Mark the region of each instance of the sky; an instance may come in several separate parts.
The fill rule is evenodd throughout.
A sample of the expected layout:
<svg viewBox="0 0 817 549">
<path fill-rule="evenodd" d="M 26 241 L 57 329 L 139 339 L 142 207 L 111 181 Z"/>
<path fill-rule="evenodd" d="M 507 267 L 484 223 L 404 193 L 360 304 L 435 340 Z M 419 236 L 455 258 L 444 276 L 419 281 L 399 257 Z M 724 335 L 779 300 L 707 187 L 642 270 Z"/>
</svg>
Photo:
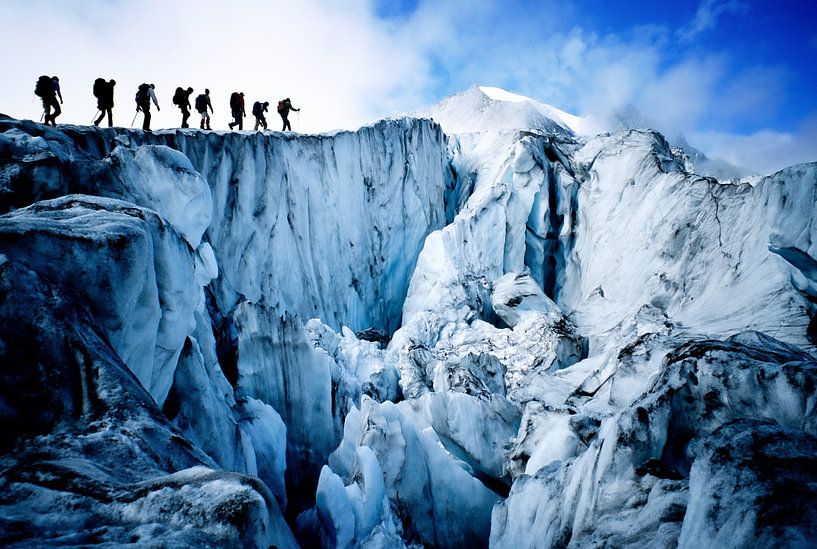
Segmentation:
<svg viewBox="0 0 817 549">
<path fill-rule="evenodd" d="M 90 90 L 95 77 L 116 78 L 115 124 L 130 125 L 135 113 L 133 98 L 139 82 L 154 82 L 162 111 L 154 114 L 153 128 L 178 127 L 181 114 L 170 102 L 175 86 L 212 89 L 215 128 L 226 128 L 230 91 L 245 91 L 248 107 L 257 99 L 272 103 L 288 95 L 302 111 L 291 116 L 295 131 L 319 132 L 356 127 L 387 115 L 416 110 L 475 85 L 497 86 L 599 121 L 621 120 L 630 124 L 655 127 L 672 139 L 682 136 L 705 154 L 765 174 L 797 162 L 817 161 L 817 1 L 697 0 L 665 2 L 638 0 L 359 0 L 237 1 L 2 0 L 0 10 L 5 47 L 0 48 L 0 112 L 19 118 L 38 119 L 42 108 L 32 90 L 39 74 L 60 75 L 65 102 L 59 122 L 89 124 L 97 106 Z M 271 129 L 278 129 L 279 120 L 272 107 L 269 118 Z"/>
</svg>

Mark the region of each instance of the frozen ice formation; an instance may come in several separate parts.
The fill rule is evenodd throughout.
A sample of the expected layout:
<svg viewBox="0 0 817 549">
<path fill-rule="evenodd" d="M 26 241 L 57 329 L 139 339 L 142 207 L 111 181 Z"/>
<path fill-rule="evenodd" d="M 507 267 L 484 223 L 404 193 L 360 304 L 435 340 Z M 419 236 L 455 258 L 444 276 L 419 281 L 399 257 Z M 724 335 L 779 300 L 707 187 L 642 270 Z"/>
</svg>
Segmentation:
<svg viewBox="0 0 817 549">
<path fill-rule="evenodd" d="M 42 125 L 0 117 L 0 497 L 0 543 L 11 546 L 89 545 L 313 547 L 637 547 L 807 546 L 816 538 L 817 388 L 817 163 L 797 165 L 765 177 L 723 181 L 696 174 L 688 155 L 651 130 L 630 130 L 593 135 L 592 122 L 495 88 L 480 87 L 451 97 L 414 118 L 387 119 L 352 132 L 312 136 L 263 132 L 142 131 Z"/>
</svg>

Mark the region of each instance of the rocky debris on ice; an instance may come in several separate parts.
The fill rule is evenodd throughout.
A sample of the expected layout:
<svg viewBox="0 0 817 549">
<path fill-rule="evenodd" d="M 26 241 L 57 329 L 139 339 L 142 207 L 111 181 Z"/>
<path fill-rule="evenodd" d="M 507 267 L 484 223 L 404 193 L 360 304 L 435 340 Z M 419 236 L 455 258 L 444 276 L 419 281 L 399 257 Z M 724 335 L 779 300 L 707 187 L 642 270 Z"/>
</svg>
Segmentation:
<svg viewBox="0 0 817 549">
<path fill-rule="evenodd" d="M 779 443 L 788 448 L 780 455 L 812 455 L 816 416 L 813 399 L 817 361 L 799 349 L 751 331 L 723 341 L 686 341 L 668 353 L 651 387 L 620 412 L 603 418 L 591 439 L 578 444 L 574 458 L 556 460 L 516 480 L 508 499 L 495 508 L 491 535 L 493 546 L 527 545 L 537 540 L 550 546 L 569 543 L 576 546 L 629 545 L 674 546 L 683 532 L 697 532 L 680 537 L 681 544 L 713 543 L 732 535 L 731 521 L 703 514 L 699 506 L 713 505 L 701 499 L 701 479 L 690 471 L 705 471 L 730 488 L 729 505 L 734 506 L 723 516 L 746 517 L 747 525 L 742 538 L 794 539 L 806 535 L 815 522 L 805 509 L 789 517 L 798 526 L 785 533 L 765 521 L 773 518 L 754 519 L 758 498 L 764 497 L 753 487 L 747 487 L 741 497 L 738 478 L 744 474 L 726 461 L 712 462 L 712 448 L 723 443 L 724 430 L 747 441 L 769 436 L 767 422 L 774 422 Z M 775 488 L 775 476 L 770 469 L 754 469 L 757 480 L 767 486 L 767 505 L 775 508 L 785 504 L 782 490 Z M 790 475 L 802 475 L 803 468 L 791 461 Z M 757 420 L 734 424 L 747 418 Z M 573 412 L 581 416 L 582 407 Z"/>
</svg>

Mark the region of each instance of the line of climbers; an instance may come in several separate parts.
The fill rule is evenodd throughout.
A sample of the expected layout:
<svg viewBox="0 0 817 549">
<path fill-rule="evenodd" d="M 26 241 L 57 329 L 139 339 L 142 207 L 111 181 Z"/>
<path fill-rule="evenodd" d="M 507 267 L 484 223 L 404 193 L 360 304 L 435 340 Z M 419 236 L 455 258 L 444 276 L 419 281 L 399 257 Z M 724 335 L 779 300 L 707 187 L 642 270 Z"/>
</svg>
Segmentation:
<svg viewBox="0 0 817 549">
<path fill-rule="evenodd" d="M 62 113 L 60 105 L 63 101 L 58 76 L 49 77 L 44 75 L 37 80 L 34 93 L 41 98 L 43 106 L 43 123 L 56 126 L 56 117 Z M 97 127 L 107 114 L 109 128 L 113 126 L 114 88 L 117 81 L 98 78 L 94 81 L 92 91 L 97 100 L 98 117 L 92 123 Z M 155 105 L 157 112 L 161 110 L 155 94 L 155 85 L 144 83 L 139 85 L 135 96 L 136 113 L 130 126 L 134 124 L 139 113 L 143 114 L 143 130 L 150 131 L 151 116 L 150 112 L 151 102 Z M 187 88 L 177 87 L 171 101 L 180 109 L 182 116 L 181 128 L 189 128 L 188 120 L 191 114 L 190 96 L 195 92 L 191 86 Z M 229 125 L 230 131 L 235 127 L 243 131 L 243 120 L 246 116 L 243 92 L 233 92 L 230 97 L 230 108 L 233 120 Z M 214 112 L 210 98 L 210 90 L 206 90 L 195 98 L 195 109 L 201 116 L 200 129 L 211 130 L 210 121 L 210 114 Z M 267 121 L 264 113 L 268 112 L 269 102 L 255 101 L 251 113 L 256 119 L 255 130 L 268 128 Z M 283 124 L 282 131 L 292 130 L 288 116 L 291 111 L 301 111 L 292 105 L 290 98 L 286 98 L 278 102 L 277 111 L 281 117 Z"/>
</svg>

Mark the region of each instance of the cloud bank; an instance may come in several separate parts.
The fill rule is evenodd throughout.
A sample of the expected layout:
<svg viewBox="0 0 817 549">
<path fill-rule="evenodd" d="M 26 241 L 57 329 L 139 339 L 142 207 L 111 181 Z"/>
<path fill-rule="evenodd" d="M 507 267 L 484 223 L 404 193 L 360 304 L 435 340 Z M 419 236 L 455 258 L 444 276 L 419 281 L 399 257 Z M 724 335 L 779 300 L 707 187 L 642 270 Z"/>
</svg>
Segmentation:
<svg viewBox="0 0 817 549">
<path fill-rule="evenodd" d="M 0 19 L 6 22 L 5 42 L 16 46 L 0 51 L 5 84 L 0 89 L 0 111 L 19 117 L 38 118 L 41 109 L 32 92 L 38 74 L 60 74 L 67 102 L 61 122 L 89 124 L 96 108 L 90 85 L 98 75 L 118 81 L 116 123 L 128 126 L 134 113 L 133 94 L 140 81 L 156 82 L 161 107 L 153 127 L 177 127 L 181 116 L 169 100 L 176 85 L 212 90 L 215 126 L 224 128 L 229 120 L 228 98 L 231 90 L 245 91 L 250 104 L 257 99 L 274 102 L 287 95 L 304 110 L 292 120 L 296 130 L 311 132 L 354 127 L 388 114 L 413 110 L 474 85 L 495 85 L 607 123 L 654 127 L 670 136 L 685 135 L 694 147 L 755 172 L 771 172 L 791 161 L 817 160 L 813 123 L 806 121 L 791 130 L 769 130 L 785 102 L 788 73 L 778 65 L 745 66 L 724 52 L 697 47 L 729 17 L 750 10 L 744 2 L 703 0 L 689 20 L 677 28 L 656 25 L 602 32 L 587 28 L 579 7 L 569 1 L 477 0 L 465 4 L 454 0 L 421 0 L 403 5 L 396 15 L 383 16 L 384 1 L 304 0 L 293 2 L 244 0 L 228 3 L 211 1 L 137 2 L 90 0 L 74 3 L 33 0 L 0 3 Z M 277 113 L 269 115 L 271 129 L 278 129 Z M 32 36 L 32 22 L 36 22 L 38 39 Z"/>
</svg>

